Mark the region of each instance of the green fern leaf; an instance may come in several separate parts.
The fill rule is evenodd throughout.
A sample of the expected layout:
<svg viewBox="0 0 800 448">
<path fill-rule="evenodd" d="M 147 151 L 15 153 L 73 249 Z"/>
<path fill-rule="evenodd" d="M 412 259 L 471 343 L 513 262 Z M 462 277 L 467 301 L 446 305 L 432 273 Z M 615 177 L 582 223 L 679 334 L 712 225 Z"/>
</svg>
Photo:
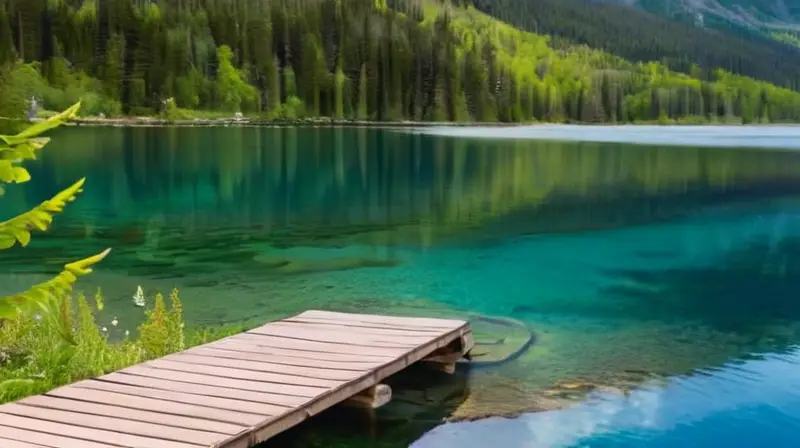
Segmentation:
<svg viewBox="0 0 800 448">
<path fill-rule="evenodd" d="M 27 160 L 36 160 L 36 152 L 45 146 L 51 139 L 44 137 L 39 138 L 33 138 L 12 146 L 10 146 L 0 142 L 0 160 L 8 160 L 13 162 L 17 162 Z"/>
<path fill-rule="evenodd" d="M 65 265 L 64 270 L 52 279 L 34 286 L 22 293 L 11 296 L 0 298 L 0 319 L 12 319 L 21 313 L 30 313 L 36 310 L 40 310 L 47 314 L 51 314 L 56 301 L 63 298 L 71 291 L 78 277 L 88 274 L 92 272 L 91 266 L 101 261 L 109 254 L 111 249 L 107 249 L 99 254 Z"/>
<path fill-rule="evenodd" d="M 41 203 L 40 205 L 29 211 L 4 222 L 0 222 L 0 250 L 10 248 L 18 241 L 22 246 L 26 246 L 30 240 L 30 231 L 34 229 L 41 231 L 46 231 L 53 219 L 53 215 L 62 211 L 67 203 L 73 201 L 81 191 L 85 181 L 85 177 L 50 199 Z"/>
<path fill-rule="evenodd" d="M 69 108 L 58 114 L 44 121 L 33 125 L 27 128 L 21 132 L 13 136 L 0 135 L 0 141 L 3 141 L 6 145 L 13 146 L 26 143 L 31 139 L 38 136 L 47 131 L 55 128 L 76 117 L 82 103 L 78 102 Z"/>
<path fill-rule="evenodd" d="M 14 181 L 17 183 L 23 183 L 29 181 L 31 178 L 30 174 L 25 168 L 21 167 L 13 167 L 12 169 L 14 177 Z"/>
</svg>

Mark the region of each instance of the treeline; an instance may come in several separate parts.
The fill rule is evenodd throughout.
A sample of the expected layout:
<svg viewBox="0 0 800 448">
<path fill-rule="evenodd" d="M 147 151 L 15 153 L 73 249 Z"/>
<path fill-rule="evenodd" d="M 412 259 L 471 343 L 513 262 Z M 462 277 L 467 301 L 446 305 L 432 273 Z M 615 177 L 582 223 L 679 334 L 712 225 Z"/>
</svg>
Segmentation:
<svg viewBox="0 0 800 448">
<path fill-rule="evenodd" d="M 615 122 L 652 121 L 795 121 L 800 119 L 800 93 L 719 70 L 704 70 L 695 64 L 688 67 L 691 76 L 670 71 L 661 63 L 638 64 L 585 46 L 555 45 L 548 37 L 522 31 L 470 8 L 425 0 L 0 0 L 0 116 L 21 115 L 31 94 L 43 99 L 47 109 L 60 109 L 81 97 L 89 114 L 165 114 L 172 117 L 191 116 L 191 110 L 238 111 L 274 118 L 327 117 L 368 120 Z"/>
<path fill-rule="evenodd" d="M 666 63 L 673 70 L 689 73 L 693 65 L 704 68 L 702 75 L 708 77 L 717 68 L 769 82 L 800 91 L 800 50 L 776 41 L 751 30 L 746 33 L 725 27 L 728 31 L 715 30 L 722 25 L 714 23 L 715 14 L 705 14 L 702 22 L 698 22 L 695 15 L 684 17 L 682 21 L 670 20 L 634 7 L 609 1 L 575 0 L 459 0 L 460 2 L 474 4 L 477 8 L 503 20 L 529 31 L 560 37 L 571 42 L 605 50 L 630 60 L 639 62 L 658 61 Z M 673 6 L 670 15 L 674 15 L 681 6 Z M 655 8 L 646 2 L 641 6 Z M 656 2 L 663 6 L 665 2 Z"/>
</svg>

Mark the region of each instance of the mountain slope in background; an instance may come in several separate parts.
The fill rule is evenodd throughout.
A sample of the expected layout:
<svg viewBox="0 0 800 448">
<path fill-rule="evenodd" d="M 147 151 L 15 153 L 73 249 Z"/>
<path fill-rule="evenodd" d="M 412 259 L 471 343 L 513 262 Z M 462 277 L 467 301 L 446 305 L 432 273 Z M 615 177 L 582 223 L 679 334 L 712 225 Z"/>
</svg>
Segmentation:
<svg viewBox="0 0 800 448">
<path fill-rule="evenodd" d="M 741 32 L 752 32 L 766 35 L 786 43 L 797 45 L 796 39 L 786 39 L 785 32 L 797 38 L 800 31 L 800 1 L 796 0 L 606 0 L 627 5 L 636 6 L 656 14 L 690 23 L 702 27 L 709 27 Z"/>
<path fill-rule="evenodd" d="M 758 28 L 783 27 L 796 28 L 800 22 L 800 3 L 795 0 L 613 0 L 626 4 L 638 6 L 650 11 L 672 17 L 682 17 L 703 22 L 708 16 L 740 26 Z"/>
<path fill-rule="evenodd" d="M 746 2 L 742 0 L 463 0 L 473 4 L 480 10 L 529 31 L 551 35 L 571 43 L 585 44 L 634 61 L 662 61 L 672 69 L 705 79 L 717 68 L 763 80 L 796 90 L 800 89 L 800 52 L 796 46 L 786 45 L 763 33 L 743 32 L 730 32 L 720 19 L 718 26 L 709 26 L 715 16 L 703 16 L 706 24 L 701 26 L 686 20 L 677 20 L 681 11 L 689 17 L 693 10 L 682 7 L 690 2 Z M 666 8 L 670 4 L 673 8 L 667 18 L 666 9 L 657 14 L 658 7 Z M 775 0 L 790 3 L 798 0 Z"/>
<path fill-rule="evenodd" d="M 795 82 L 800 71 L 800 52 L 783 45 L 747 47 L 747 41 L 727 41 L 721 32 L 717 39 L 695 40 L 685 31 L 711 33 L 617 4 L 605 15 L 572 16 L 562 5 L 582 6 L 585 2 L 561 0 L 530 2 L 552 8 L 513 9 L 521 0 L 509 0 L 505 10 L 573 33 L 571 37 L 586 37 L 630 53 L 648 63 L 635 63 L 590 47 L 521 30 L 460 3 L 455 7 L 450 0 L 236 0 L 160 0 L 69 1 L 35 0 L 7 3 L 0 0 L 0 93 L 0 116 L 23 117 L 25 100 L 35 95 L 48 110 L 60 110 L 83 97 L 86 113 L 193 117 L 187 109 L 233 113 L 238 111 L 284 120 L 312 117 L 385 121 L 630 122 L 800 122 L 800 93 L 716 68 L 727 66 Z M 637 13 L 658 23 L 658 27 L 619 16 L 620 11 Z M 676 66 L 684 66 L 691 75 L 676 73 L 658 61 L 663 57 Z M 689 58 L 710 63 L 700 68 Z M 606 20 L 620 28 L 607 27 Z"/>
</svg>

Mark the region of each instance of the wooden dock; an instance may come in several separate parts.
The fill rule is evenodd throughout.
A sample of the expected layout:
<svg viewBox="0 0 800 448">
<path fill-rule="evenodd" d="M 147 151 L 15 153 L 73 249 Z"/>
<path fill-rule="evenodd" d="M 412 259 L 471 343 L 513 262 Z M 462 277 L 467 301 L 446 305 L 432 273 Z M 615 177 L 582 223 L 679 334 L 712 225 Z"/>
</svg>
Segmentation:
<svg viewBox="0 0 800 448">
<path fill-rule="evenodd" d="M 227 338 L 171 355 L 0 406 L 0 448 L 108 448 L 112 447 L 161 448 L 195 448 L 199 447 L 246 448 L 266 440 L 316 414 L 342 402 L 373 407 L 383 405 L 392 396 L 388 387 L 380 381 L 420 360 L 452 372 L 455 362 L 473 347 L 472 335 L 467 321 L 339 313 L 312 310 Z"/>
</svg>

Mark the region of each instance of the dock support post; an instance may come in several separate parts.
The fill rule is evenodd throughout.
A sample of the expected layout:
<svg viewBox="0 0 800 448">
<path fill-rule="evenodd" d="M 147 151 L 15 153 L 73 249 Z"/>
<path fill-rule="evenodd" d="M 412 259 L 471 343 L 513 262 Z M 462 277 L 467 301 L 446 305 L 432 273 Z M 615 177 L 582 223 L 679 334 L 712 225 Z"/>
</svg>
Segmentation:
<svg viewBox="0 0 800 448">
<path fill-rule="evenodd" d="M 343 402 L 344 405 L 352 407 L 357 407 L 371 409 L 376 409 L 390 402 L 391 401 L 392 393 L 390 386 L 383 384 L 377 384 L 348 399 Z"/>
<path fill-rule="evenodd" d="M 474 344 L 471 332 L 463 335 L 447 346 L 439 348 L 421 361 L 434 369 L 451 374 L 455 372 L 456 362 L 467 354 L 473 348 Z"/>
</svg>

